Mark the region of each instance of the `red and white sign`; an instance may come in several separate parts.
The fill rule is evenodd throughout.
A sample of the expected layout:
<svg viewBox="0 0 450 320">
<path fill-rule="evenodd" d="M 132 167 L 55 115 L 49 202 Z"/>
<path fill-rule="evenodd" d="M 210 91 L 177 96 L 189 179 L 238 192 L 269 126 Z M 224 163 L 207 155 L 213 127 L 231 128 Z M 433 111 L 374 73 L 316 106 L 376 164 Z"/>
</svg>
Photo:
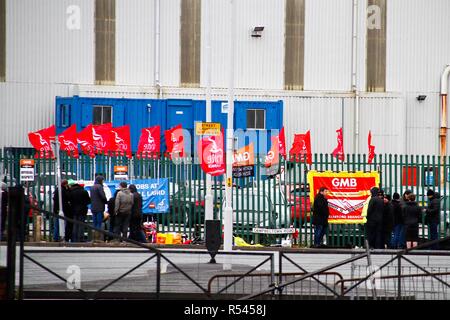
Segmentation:
<svg viewBox="0 0 450 320">
<path fill-rule="evenodd" d="M 180 124 L 171 129 L 165 131 L 165 134 L 167 150 L 171 159 L 175 157 L 184 157 L 184 139 L 183 132 L 181 124 Z"/>
<path fill-rule="evenodd" d="M 78 148 L 78 142 L 77 137 L 76 126 L 77 125 L 73 124 L 63 132 L 57 136 L 60 144 L 60 150 L 66 151 L 67 154 L 77 158 L 79 157 Z"/>
<path fill-rule="evenodd" d="M 94 150 L 93 140 L 92 135 L 92 124 L 89 124 L 87 127 L 78 133 L 77 140 L 81 147 L 82 152 L 85 154 L 89 155 L 91 157 L 95 157 Z"/>
<path fill-rule="evenodd" d="M 56 130 L 55 125 L 49 127 L 35 132 L 28 133 L 29 141 L 38 152 L 35 157 L 44 158 L 49 158 L 49 157 L 53 158 L 54 156 L 51 145 L 51 141 L 55 139 L 56 134 Z"/>
<path fill-rule="evenodd" d="M 157 157 L 157 155 L 160 151 L 160 125 L 148 128 L 143 128 L 141 131 L 141 135 L 138 146 L 137 155 L 140 157 Z"/>
<path fill-rule="evenodd" d="M 208 136 L 203 138 L 198 142 L 198 146 L 199 158 L 201 162 L 201 167 L 204 172 L 213 176 L 219 176 L 225 174 L 226 169 L 225 162 L 225 154 L 224 149 L 223 134 L 216 136 Z"/>
<path fill-rule="evenodd" d="M 125 155 L 129 158 L 132 158 L 131 144 L 130 133 L 130 127 L 129 125 L 125 125 L 123 126 L 110 129 L 112 133 L 114 138 L 114 143 L 115 147 L 114 147 L 113 151 L 116 151 L 120 156 Z"/>
<path fill-rule="evenodd" d="M 106 153 L 110 151 L 114 151 L 115 147 L 114 136 L 112 132 L 112 126 L 111 122 L 106 124 L 98 125 L 92 125 L 92 133 L 93 145 L 95 148 L 96 153 Z"/>
<path fill-rule="evenodd" d="M 333 172 L 329 171 L 325 172 L 309 171 L 307 177 L 310 188 L 310 198 L 312 206 L 314 199 L 321 187 L 326 187 L 329 191 L 328 198 L 329 214 L 329 223 L 365 223 L 365 219 L 362 215 L 363 208 L 365 203 L 370 196 L 370 190 L 372 187 L 379 186 L 379 172 Z"/>
</svg>

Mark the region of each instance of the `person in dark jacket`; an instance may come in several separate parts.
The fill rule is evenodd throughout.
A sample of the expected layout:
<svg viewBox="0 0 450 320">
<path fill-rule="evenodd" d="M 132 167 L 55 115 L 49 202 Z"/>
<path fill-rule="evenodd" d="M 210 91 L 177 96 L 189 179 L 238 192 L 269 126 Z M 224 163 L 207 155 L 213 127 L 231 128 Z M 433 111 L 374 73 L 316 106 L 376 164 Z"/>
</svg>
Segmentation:
<svg viewBox="0 0 450 320">
<path fill-rule="evenodd" d="M 0 182 L 1 186 L 0 187 L 0 205 L 1 203 L 0 210 L 0 241 L 4 241 L 2 240 L 5 239 L 6 221 L 7 215 L 7 208 L 8 196 L 7 187 L 6 183 L 2 182 Z"/>
<path fill-rule="evenodd" d="M 109 231 L 110 233 L 114 233 L 115 221 L 116 216 L 115 215 L 115 200 L 117 195 L 120 190 L 118 190 L 120 189 L 116 190 L 113 196 L 108 200 L 107 207 L 109 215 Z M 114 238 L 112 236 L 108 236 L 107 240 L 111 242 Z"/>
<path fill-rule="evenodd" d="M 115 215 L 115 219 L 114 234 L 127 238 L 128 234 L 128 230 L 134 199 L 130 191 L 127 187 L 127 183 L 124 181 L 120 182 L 120 187 L 115 199 L 114 211 Z M 114 242 L 118 241 L 115 238 Z"/>
<path fill-rule="evenodd" d="M 324 187 L 321 187 L 318 192 L 314 200 L 313 209 L 313 218 L 312 222 L 315 227 L 314 236 L 314 246 L 319 247 L 322 243 L 324 235 L 326 235 L 328 227 L 328 223 L 329 211 L 327 196 L 328 192 L 328 189 Z"/>
<path fill-rule="evenodd" d="M 383 229 L 384 241 L 383 243 L 385 248 L 391 248 L 391 242 L 393 226 L 393 207 L 391 197 L 389 194 L 385 194 L 383 198 L 384 203 L 383 222 Z"/>
<path fill-rule="evenodd" d="M 393 235 L 391 243 L 391 249 L 398 249 L 405 248 L 403 221 L 402 214 L 402 209 L 400 201 L 400 196 L 398 193 L 394 193 L 392 202 L 393 218 Z"/>
<path fill-rule="evenodd" d="M 91 202 L 89 194 L 81 185 L 73 181 L 70 187 L 70 199 L 72 207 L 72 211 L 75 221 L 85 222 L 88 210 L 88 206 Z M 84 230 L 84 226 L 75 223 L 73 227 L 73 242 L 84 242 L 84 235 L 83 237 Z"/>
<path fill-rule="evenodd" d="M 141 242 L 146 242 L 145 236 L 142 229 L 142 201 L 143 203 L 142 197 L 138 192 L 136 187 L 134 184 L 130 184 L 128 188 L 131 192 L 133 196 L 133 203 L 130 221 L 130 231 L 129 238 Z"/>
<path fill-rule="evenodd" d="M 63 212 L 64 216 L 73 219 L 73 215 L 71 207 L 70 198 L 70 193 L 69 188 L 68 181 L 64 179 L 61 182 L 62 198 L 62 202 Z M 73 223 L 71 222 L 65 221 L 65 236 L 64 240 L 68 242 L 73 240 L 72 234 L 73 232 Z M 55 214 L 59 214 L 59 190 L 60 189 L 56 188 L 53 197 L 53 205 L 54 203 L 53 211 Z M 54 240 L 59 242 L 59 228 L 60 222 L 59 224 L 60 219 L 55 219 L 54 230 Z"/>
<path fill-rule="evenodd" d="M 418 231 L 419 227 L 418 227 L 422 212 L 421 208 L 416 201 L 416 195 L 412 193 L 407 196 L 409 201 L 405 202 L 405 205 L 402 210 L 402 214 L 406 236 L 406 240 L 409 244 L 408 248 L 412 247 L 417 245 L 418 239 Z"/>
<path fill-rule="evenodd" d="M 90 195 L 92 204 L 91 205 L 91 209 L 93 221 L 93 226 L 96 228 L 101 229 L 104 215 L 105 208 L 105 204 L 107 204 L 107 199 L 105 194 L 103 185 L 104 177 L 100 175 L 98 175 L 95 180 L 95 182 L 91 189 Z M 94 242 L 101 241 L 102 237 L 102 234 L 96 231 L 92 231 L 92 237 Z"/>
<path fill-rule="evenodd" d="M 425 212 L 426 214 L 425 218 L 425 222 L 429 228 L 430 241 L 437 240 L 438 238 L 438 228 L 440 220 L 440 198 L 439 194 L 430 189 L 427 192 L 427 196 L 429 199 L 427 208 Z M 430 246 L 430 249 L 438 250 L 438 244 Z"/>
<path fill-rule="evenodd" d="M 379 196 L 379 188 L 374 187 L 370 190 L 371 194 L 371 198 L 368 205 L 367 214 L 367 221 L 366 225 L 367 231 L 367 237 L 370 248 L 381 249 L 383 248 L 383 225 L 384 201 Z"/>
</svg>

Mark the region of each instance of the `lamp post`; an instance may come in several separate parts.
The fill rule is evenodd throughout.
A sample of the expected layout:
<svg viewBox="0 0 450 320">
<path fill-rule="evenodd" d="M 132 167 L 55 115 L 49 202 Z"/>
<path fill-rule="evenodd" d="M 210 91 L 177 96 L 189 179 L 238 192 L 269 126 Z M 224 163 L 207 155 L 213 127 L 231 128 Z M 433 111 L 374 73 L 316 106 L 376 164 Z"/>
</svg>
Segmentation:
<svg viewBox="0 0 450 320">
<path fill-rule="evenodd" d="M 235 29 L 235 7 L 234 0 L 230 0 L 231 6 L 231 24 L 230 47 L 230 56 L 229 79 L 228 101 L 227 120 L 227 141 L 226 148 L 227 150 L 226 155 L 227 159 L 226 168 L 226 197 L 224 213 L 224 251 L 232 251 L 233 229 L 233 218 L 232 195 L 232 172 L 233 150 L 233 144 L 234 140 L 233 136 L 234 126 L 233 120 L 234 116 L 234 68 L 235 42 L 234 42 L 236 30 Z"/>
<path fill-rule="evenodd" d="M 206 0 L 206 14 L 207 18 L 206 37 L 206 77 L 207 81 L 206 94 L 206 122 L 212 122 L 211 111 L 211 0 Z M 206 223 L 207 220 L 213 220 L 213 200 L 211 184 L 212 184 L 212 178 L 210 174 L 206 174 L 206 186 L 205 205 L 205 228 L 210 225 Z M 207 232 L 207 230 L 204 231 Z"/>
</svg>

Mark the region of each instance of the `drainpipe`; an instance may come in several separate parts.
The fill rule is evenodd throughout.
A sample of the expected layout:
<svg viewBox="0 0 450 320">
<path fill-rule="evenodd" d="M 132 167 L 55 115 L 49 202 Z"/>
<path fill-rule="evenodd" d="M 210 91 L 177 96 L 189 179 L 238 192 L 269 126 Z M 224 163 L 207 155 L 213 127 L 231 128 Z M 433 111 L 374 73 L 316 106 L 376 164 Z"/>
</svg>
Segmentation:
<svg viewBox="0 0 450 320">
<path fill-rule="evenodd" d="M 448 79 L 450 72 L 450 65 L 447 65 L 442 74 L 441 79 L 441 88 L 440 92 L 441 100 L 441 114 L 440 137 L 440 148 L 441 164 L 442 164 L 446 155 L 447 133 L 447 105 L 448 83 Z M 443 184 L 445 182 L 444 173 L 442 171 L 441 176 L 441 183 Z M 442 169 L 443 170 L 443 166 Z"/>
<path fill-rule="evenodd" d="M 157 99 L 161 98 L 160 72 L 160 0 L 155 0 L 154 6 L 155 12 L 155 19 L 154 23 L 155 31 L 155 41 L 154 62 L 154 69 L 155 87 L 157 91 Z"/>
<path fill-rule="evenodd" d="M 357 73 L 358 59 L 358 0 L 353 0 L 352 17 L 352 66 L 351 70 L 352 74 L 352 78 L 351 89 L 354 94 L 355 121 L 355 125 L 353 141 L 353 149 L 355 154 L 359 153 L 359 128 L 360 124 L 359 119 L 359 97 Z"/>
</svg>

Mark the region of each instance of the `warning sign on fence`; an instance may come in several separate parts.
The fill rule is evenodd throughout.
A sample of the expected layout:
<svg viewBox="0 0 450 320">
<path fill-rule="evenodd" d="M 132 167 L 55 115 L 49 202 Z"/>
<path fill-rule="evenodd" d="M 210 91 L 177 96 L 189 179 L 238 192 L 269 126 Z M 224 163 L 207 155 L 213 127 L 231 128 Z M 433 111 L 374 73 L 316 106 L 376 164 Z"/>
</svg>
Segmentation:
<svg viewBox="0 0 450 320">
<path fill-rule="evenodd" d="M 20 162 L 20 180 L 21 182 L 25 182 L 34 181 L 35 173 L 35 161 L 32 159 L 21 159 Z"/>
</svg>

